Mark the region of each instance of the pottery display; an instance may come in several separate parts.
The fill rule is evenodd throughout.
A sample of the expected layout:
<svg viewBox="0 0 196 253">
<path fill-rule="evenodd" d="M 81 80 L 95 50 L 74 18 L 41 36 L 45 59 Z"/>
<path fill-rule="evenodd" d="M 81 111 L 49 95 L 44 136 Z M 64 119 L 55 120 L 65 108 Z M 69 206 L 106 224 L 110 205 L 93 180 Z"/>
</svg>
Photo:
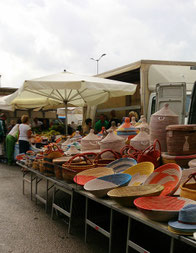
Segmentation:
<svg viewBox="0 0 196 253">
<path fill-rule="evenodd" d="M 189 161 L 188 166 L 191 168 L 196 168 L 196 159 L 193 159 Z"/>
<path fill-rule="evenodd" d="M 143 119 L 142 117 L 141 122 L 136 125 L 136 128 L 140 129 L 143 128 L 143 130 L 149 134 L 150 132 L 148 122 L 147 124 L 146 119 L 143 115 Z"/>
<path fill-rule="evenodd" d="M 137 129 L 133 126 L 132 125 L 130 121 L 130 119 L 131 118 L 127 117 L 125 118 L 125 122 L 120 125 L 117 130 L 117 135 L 121 136 L 122 138 L 127 139 L 127 138 L 130 139 L 136 136 L 139 131 L 138 129 Z"/>
<path fill-rule="evenodd" d="M 171 163 L 175 163 L 182 167 L 183 168 L 187 168 L 190 166 L 188 165 L 190 161 L 194 159 L 195 161 L 196 157 L 196 154 L 192 155 L 186 155 L 182 156 L 184 155 L 178 156 L 174 155 L 170 155 L 166 152 L 162 152 L 161 155 L 163 164 Z"/>
<path fill-rule="evenodd" d="M 99 144 L 100 138 L 99 136 L 94 134 L 94 130 L 92 129 L 91 129 L 89 134 L 83 138 L 82 137 L 81 144 L 81 150 L 83 151 L 94 150 L 98 150 L 100 149 L 100 145 Z"/>
<path fill-rule="evenodd" d="M 66 155 L 70 156 L 75 155 L 81 152 L 74 146 L 76 145 L 70 145 L 70 149 L 69 147 L 68 151 L 65 152 Z"/>
<path fill-rule="evenodd" d="M 196 154 L 196 124 L 193 124 L 189 125 L 170 125 L 166 127 L 167 137 L 167 146 L 168 154 L 171 155 L 191 155 Z"/>
<path fill-rule="evenodd" d="M 102 127 L 102 130 L 96 135 L 103 138 L 105 138 L 107 136 L 108 132 L 107 132 L 105 127 Z"/>
<path fill-rule="evenodd" d="M 69 145 L 73 143 L 71 140 L 70 136 L 68 136 L 66 141 L 61 144 L 61 149 L 64 151 L 66 151 L 68 146 Z"/>
<path fill-rule="evenodd" d="M 179 116 L 175 114 L 172 110 L 169 109 L 169 105 L 167 104 L 165 104 L 165 106 L 151 116 L 150 123 L 150 140 L 151 144 L 153 143 L 155 139 L 158 139 L 161 145 L 161 150 L 165 152 L 167 151 L 166 136 L 166 128 L 168 125 L 179 124 Z"/>
<path fill-rule="evenodd" d="M 119 136 L 115 134 L 112 130 L 107 131 L 109 132 L 107 136 L 103 139 L 101 140 L 99 144 L 100 144 L 100 150 L 102 151 L 108 149 L 112 149 L 112 150 L 117 152 L 120 153 L 120 151 L 125 144 L 125 140 Z M 104 157 L 107 156 L 111 157 L 113 155 L 108 152 L 109 153 L 104 154 Z"/>
<path fill-rule="evenodd" d="M 137 123 L 135 119 L 135 117 L 131 117 L 131 122 L 132 126 L 135 126 Z"/>
<path fill-rule="evenodd" d="M 80 131 L 76 131 L 75 134 L 71 139 L 73 141 L 75 141 L 80 142 L 82 138 L 82 137 L 79 132 Z"/>
<path fill-rule="evenodd" d="M 143 150 L 147 148 L 150 144 L 150 138 L 149 133 L 148 135 L 142 127 L 140 131 L 135 137 L 133 137 L 130 141 L 130 145 L 136 149 L 137 150 Z"/>
</svg>

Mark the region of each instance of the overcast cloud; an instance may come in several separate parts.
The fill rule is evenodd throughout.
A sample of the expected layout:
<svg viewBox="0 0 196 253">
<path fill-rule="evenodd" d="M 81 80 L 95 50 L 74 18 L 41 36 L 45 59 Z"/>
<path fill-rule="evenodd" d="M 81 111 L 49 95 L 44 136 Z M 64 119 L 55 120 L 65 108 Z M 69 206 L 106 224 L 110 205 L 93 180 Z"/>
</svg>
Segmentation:
<svg viewBox="0 0 196 253">
<path fill-rule="evenodd" d="M 8 87 L 19 87 L 25 79 L 30 79 L 62 71 L 66 69 L 72 72 L 92 75 L 96 73 L 96 63 L 90 59 L 91 57 L 98 58 L 102 53 L 108 54 L 100 60 L 100 73 L 142 59 L 180 60 L 191 61 L 196 61 L 196 51 L 195 47 L 196 43 L 196 0 L 106 0 L 0 0 L 0 73 L 2 76 L 1 85 Z"/>
</svg>

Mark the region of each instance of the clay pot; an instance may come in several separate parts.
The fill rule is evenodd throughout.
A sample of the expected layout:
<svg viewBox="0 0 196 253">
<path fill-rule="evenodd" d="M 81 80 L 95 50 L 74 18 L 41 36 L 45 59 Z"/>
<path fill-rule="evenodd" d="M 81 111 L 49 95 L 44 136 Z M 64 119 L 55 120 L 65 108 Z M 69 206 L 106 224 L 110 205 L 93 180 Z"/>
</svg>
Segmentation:
<svg viewBox="0 0 196 253">
<path fill-rule="evenodd" d="M 109 132 L 107 136 L 103 139 L 100 142 L 100 150 L 102 151 L 107 149 L 111 149 L 112 150 L 120 153 L 120 151 L 125 145 L 125 140 L 122 138 L 118 136 L 111 130 L 107 131 Z M 111 155 L 108 151 L 105 155 L 104 153 L 104 159 L 105 157 L 105 156 L 110 157 L 112 157 L 112 153 Z"/>
<path fill-rule="evenodd" d="M 143 128 L 141 128 L 140 132 L 133 138 L 130 141 L 130 145 L 136 149 L 139 150 L 143 150 L 147 148 L 150 144 L 150 139 L 149 135 L 145 132 Z"/>
<path fill-rule="evenodd" d="M 167 126 L 166 130 L 167 132 L 167 146 L 168 154 L 171 155 L 191 155 L 196 154 L 196 124 L 191 124 L 193 125 L 171 125 Z"/>
<path fill-rule="evenodd" d="M 92 129 L 91 129 L 89 134 L 86 137 L 82 138 L 81 143 L 82 149 L 81 147 L 82 151 L 95 150 L 100 149 L 99 140 L 100 142 L 100 137 L 98 137 L 98 136 L 94 134 L 94 130 Z"/>
<path fill-rule="evenodd" d="M 179 124 L 179 117 L 172 111 L 167 107 L 170 105 L 166 104 L 165 105 L 165 106 L 151 116 L 150 123 L 150 141 L 152 145 L 155 139 L 158 139 L 161 145 L 161 150 L 165 152 L 167 151 L 166 136 L 166 127 L 169 125 L 175 124 Z"/>
</svg>

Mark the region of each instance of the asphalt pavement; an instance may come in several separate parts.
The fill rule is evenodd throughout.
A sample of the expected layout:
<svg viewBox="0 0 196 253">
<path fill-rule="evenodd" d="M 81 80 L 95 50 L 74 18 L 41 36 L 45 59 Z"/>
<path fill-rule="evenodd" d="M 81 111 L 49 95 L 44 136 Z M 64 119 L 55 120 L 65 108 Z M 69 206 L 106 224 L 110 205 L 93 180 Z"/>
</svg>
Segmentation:
<svg viewBox="0 0 196 253">
<path fill-rule="evenodd" d="M 45 214 L 44 207 L 40 204 L 36 206 L 35 201 L 30 201 L 30 194 L 29 187 L 26 185 L 26 194 L 22 195 L 22 173 L 20 167 L 16 166 L 10 166 L 0 163 L 0 253 L 57 253 L 93 253 L 107 252 L 108 246 L 108 242 L 106 238 L 101 237 L 95 233 L 89 243 L 85 244 L 84 239 L 84 230 L 83 226 L 76 226 L 73 233 L 70 236 L 67 232 L 67 224 L 64 223 L 62 219 L 58 218 L 51 221 L 50 212 Z"/>
</svg>

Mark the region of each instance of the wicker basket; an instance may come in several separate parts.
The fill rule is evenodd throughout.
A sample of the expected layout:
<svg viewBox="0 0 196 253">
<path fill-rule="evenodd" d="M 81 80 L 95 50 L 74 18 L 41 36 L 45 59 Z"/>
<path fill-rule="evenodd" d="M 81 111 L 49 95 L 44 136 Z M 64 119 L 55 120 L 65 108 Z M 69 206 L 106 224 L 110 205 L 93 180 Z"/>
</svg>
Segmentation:
<svg viewBox="0 0 196 253">
<path fill-rule="evenodd" d="M 114 161 L 115 160 L 120 158 L 120 154 L 119 154 L 116 152 L 110 149 L 105 149 L 107 150 L 104 150 L 97 155 L 94 161 L 96 167 L 104 167 L 108 164 Z M 113 158 L 103 158 L 102 155 L 108 152 L 109 152 L 113 155 Z"/>
<path fill-rule="evenodd" d="M 78 154 L 74 156 L 67 162 L 62 165 L 63 169 L 62 168 L 62 173 L 63 179 L 68 180 L 73 180 L 74 176 L 78 173 L 85 170 L 90 169 L 95 167 L 95 165 L 93 161 L 87 157 L 88 154 L 88 156 L 92 153 L 87 152 L 89 153 Z M 78 163 L 78 159 L 79 157 L 80 161 Z M 77 162 L 74 161 L 76 160 Z"/>
<path fill-rule="evenodd" d="M 196 173 L 192 173 L 194 174 L 191 174 L 187 180 L 180 186 L 181 189 L 180 196 L 186 198 L 191 199 L 196 201 Z M 191 183 L 187 184 L 192 178 L 195 180 L 195 183 Z"/>
<path fill-rule="evenodd" d="M 134 200 L 139 197 L 146 196 L 158 196 L 163 191 L 164 187 L 164 186 L 156 184 L 152 184 L 153 185 L 130 186 L 126 186 L 114 189 L 110 191 L 109 191 L 107 195 L 112 198 L 121 205 L 129 207 L 130 206 L 134 206 L 133 203 Z"/>
<path fill-rule="evenodd" d="M 54 165 L 54 169 L 55 177 L 58 179 L 63 179 L 62 171 L 62 167 L 57 165 Z"/>
</svg>

